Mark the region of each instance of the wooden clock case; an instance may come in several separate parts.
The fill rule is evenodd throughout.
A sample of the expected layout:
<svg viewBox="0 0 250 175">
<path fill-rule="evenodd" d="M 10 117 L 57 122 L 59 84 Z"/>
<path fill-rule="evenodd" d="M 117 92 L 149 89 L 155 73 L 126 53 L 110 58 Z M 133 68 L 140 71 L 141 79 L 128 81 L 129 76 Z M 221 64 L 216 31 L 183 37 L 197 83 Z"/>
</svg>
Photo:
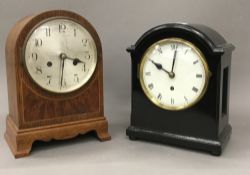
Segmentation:
<svg viewBox="0 0 250 175">
<path fill-rule="evenodd" d="M 72 12 L 62 10 L 46 11 L 39 14 L 26 17 L 20 20 L 11 30 L 7 39 L 6 48 L 6 62 L 9 105 L 9 115 L 7 116 L 5 138 L 11 150 L 15 157 L 20 157 L 27 156 L 31 149 L 33 142 L 37 140 L 48 141 L 52 139 L 59 139 L 57 140 L 72 138 L 91 131 L 95 131 L 98 138 L 103 141 L 112 139 L 108 133 L 108 123 L 104 116 L 103 95 L 103 64 L 101 43 L 97 33 L 90 23 L 82 17 Z M 41 88 L 33 81 L 26 71 L 22 58 L 25 41 L 31 31 L 39 24 L 52 18 L 64 18 L 72 20 L 84 26 L 92 36 L 96 44 L 97 50 L 97 66 L 90 80 L 81 88 L 73 92 L 65 94 L 57 94 L 46 91 Z"/>
<path fill-rule="evenodd" d="M 161 142 L 210 152 L 215 155 L 220 155 L 231 134 L 231 126 L 228 121 L 229 113 L 229 93 L 231 62 L 231 56 L 235 46 L 228 44 L 222 36 L 210 28 L 202 25 L 196 25 L 177 23 L 172 23 L 159 26 L 152 29 L 145 33 L 138 41 L 126 50 L 131 53 L 132 69 L 132 101 L 131 126 L 127 129 L 126 133 L 131 140 L 138 139 L 142 139 Z M 172 37 L 185 39 L 198 47 L 204 55 L 211 73 L 207 90 L 203 98 L 195 105 L 187 109 L 176 111 L 165 110 L 160 108 L 155 105 L 147 98 L 142 89 L 139 78 L 139 69 L 142 57 L 147 48 L 157 41 L 163 39 Z"/>
</svg>

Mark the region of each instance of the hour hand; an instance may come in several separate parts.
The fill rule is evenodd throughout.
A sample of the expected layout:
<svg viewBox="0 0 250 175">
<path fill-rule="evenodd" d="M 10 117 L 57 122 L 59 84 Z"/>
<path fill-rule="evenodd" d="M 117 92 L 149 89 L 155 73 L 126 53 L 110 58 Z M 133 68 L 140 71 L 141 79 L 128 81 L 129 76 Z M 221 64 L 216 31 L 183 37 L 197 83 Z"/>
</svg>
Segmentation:
<svg viewBox="0 0 250 175">
<path fill-rule="evenodd" d="M 74 58 L 73 60 L 73 64 L 76 65 L 79 63 L 85 63 L 83 61 L 78 58 Z"/>
<path fill-rule="evenodd" d="M 74 65 L 77 65 L 79 63 L 85 63 L 83 61 L 78 58 L 72 58 L 67 56 L 66 54 L 62 53 L 60 56 L 61 58 L 66 59 L 72 60 Z"/>
<path fill-rule="evenodd" d="M 162 65 L 163 64 L 157 63 L 154 61 L 150 59 L 151 62 L 155 65 L 158 70 L 163 70 L 165 72 L 170 76 L 171 73 L 165 69 L 164 69 Z"/>
<path fill-rule="evenodd" d="M 85 63 L 83 61 L 78 58 L 72 58 L 68 57 L 66 58 L 73 61 L 73 65 L 77 65 L 79 63 Z"/>
<path fill-rule="evenodd" d="M 155 65 L 157 69 L 161 70 L 162 69 L 162 65 L 159 63 L 157 63 L 150 59 L 151 62 Z"/>
</svg>

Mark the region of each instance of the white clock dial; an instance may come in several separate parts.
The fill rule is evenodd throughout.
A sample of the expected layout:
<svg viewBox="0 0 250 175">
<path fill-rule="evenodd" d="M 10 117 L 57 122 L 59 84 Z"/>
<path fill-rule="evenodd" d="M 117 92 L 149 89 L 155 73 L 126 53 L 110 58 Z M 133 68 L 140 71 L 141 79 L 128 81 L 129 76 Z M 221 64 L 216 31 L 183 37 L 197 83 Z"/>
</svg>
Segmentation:
<svg viewBox="0 0 250 175">
<path fill-rule="evenodd" d="M 46 90 L 57 93 L 65 93 L 73 91 L 83 86 L 91 77 L 95 69 L 97 62 L 97 49 L 94 40 L 88 31 L 81 25 L 69 19 L 52 19 L 37 26 L 32 32 L 26 42 L 26 46 L 24 49 L 24 59 L 27 70 L 33 80 L 41 87 Z"/>
<path fill-rule="evenodd" d="M 168 38 L 170 39 L 161 40 L 157 42 L 147 49 L 142 59 L 140 67 L 140 78 L 141 84 L 146 95 L 153 103 L 162 108 L 170 110 L 179 110 L 187 108 L 193 105 L 199 101 L 203 95 L 206 89 L 208 82 L 208 77 L 209 73 L 207 64 L 203 55 L 198 48 L 191 43 L 185 40 L 178 38 Z"/>
</svg>

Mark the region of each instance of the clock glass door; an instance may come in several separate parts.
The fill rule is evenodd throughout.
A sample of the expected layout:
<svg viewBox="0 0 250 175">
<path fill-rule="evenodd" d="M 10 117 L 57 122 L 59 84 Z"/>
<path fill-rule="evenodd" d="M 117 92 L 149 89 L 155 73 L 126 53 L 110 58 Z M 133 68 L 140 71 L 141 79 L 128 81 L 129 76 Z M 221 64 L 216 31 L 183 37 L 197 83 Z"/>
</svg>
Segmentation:
<svg viewBox="0 0 250 175">
<path fill-rule="evenodd" d="M 164 109 L 171 110 L 179 110 L 187 108 L 193 105 L 199 101 L 202 97 L 206 89 L 208 84 L 208 80 L 209 72 L 207 64 L 203 55 L 199 49 L 194 45 L 187 41 L 179 38 L 170 38 L 168 39 L 160 40 L 149 47 L 146 51 L 142 59 L 140 66 L 140 80 L 143 90 L 149 99 L 155 104 L 160 107 Z"/>
</svg>

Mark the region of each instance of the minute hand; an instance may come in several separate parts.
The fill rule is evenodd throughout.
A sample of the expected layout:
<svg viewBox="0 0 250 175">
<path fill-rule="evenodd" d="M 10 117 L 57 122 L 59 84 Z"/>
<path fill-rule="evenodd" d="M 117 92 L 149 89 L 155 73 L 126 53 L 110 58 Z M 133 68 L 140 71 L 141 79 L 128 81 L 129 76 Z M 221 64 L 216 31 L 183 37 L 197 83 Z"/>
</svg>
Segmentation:
<svg viewBox="0 0 250 175">
<path fill-rule="evenodd" d="M 62 64 L 61 71 L 61 77 L 60 84 L 60 88 L 62 88 L 63 82 L 64 66 L 65 59 L 61 59 Z"/>
<path fill-rule="evenodd" d="M 175 50 L 173 60 L 171 71 L 173 74 L 174 72 L 173 71 L 175 63 L 177 52 L 177 50 Z"/>
</svg>

